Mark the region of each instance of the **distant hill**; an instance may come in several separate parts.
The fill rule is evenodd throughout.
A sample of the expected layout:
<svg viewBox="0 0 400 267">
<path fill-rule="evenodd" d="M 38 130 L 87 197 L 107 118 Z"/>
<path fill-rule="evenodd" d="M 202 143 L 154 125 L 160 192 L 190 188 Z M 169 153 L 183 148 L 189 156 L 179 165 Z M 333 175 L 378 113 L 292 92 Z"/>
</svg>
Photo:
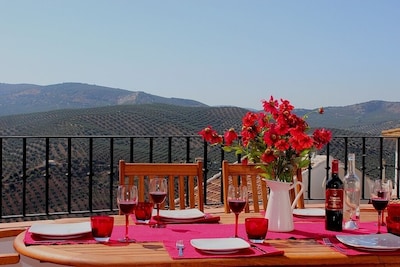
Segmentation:
<svg viewBox="0 0 400 267">
<path fill-rule="evenodd" d="M 333 107 L 326 107 L 323 115 L 315 114 L 317 113 L 310 114 L 308 121 L 311 126 L 343 129 L 367 134 L 380 135 L 381 131 L 385 129 L 397 128 L 400 127 L 400 102 L 374 101 L 345 106 Z M 309 110 L 297 110 L 296 113 L 302 115 L 309 113 Z"/>
<path fill-rule="evenodd" d="M 175 124 L 180 125 L 179 131 L 184 134 L 198 133 L 196 128 L 208 123 L 224 130 L 231 126 L 240 127 L 241 118 L 247 110 L 239 107 L 210 107 L 200 102 L 194 100 L 177 98 L 167 98 L 149 94 L 140 91 L 134 92 L 127 90 L 80 83 L 64 83 L 44 86 L 29 84 L 10 84 L 0 83 L 0 117 L 10 115 L 22 115 L 20 116 L 3 118 L 0 122 L 8 124 L 5 128 L 1 127 L 0 132 L 14 134 L 26 134 L 52 132 L 59 134 L 67 133 L 72 134 L 95 133 L 97 130 L 89 128 L 97 126 L 98 134 L 112 134 L 119 133 L 132 134 L 136 132 L 157 132 L 166 134 L 172 130 L 167 127 Z M 350 131 L 379 135 L 382 130 L 400 127 L 400 102 L 390 102 L 374 100 L 368 102 L 345 106 L 333 107 L 325 107 L 325 115 L 320 115 L 307 109 L 298 109 L 294 111 L 299 115 L 308 114 L 308 122 L 313 127 L 321 127 L 342 129 Z M 131 126 L 119 129 L 114 127 L 109 128 L 96 125 L 95 120 L 101 121 L 104 125 L 111 119 L 110 123 L 115 125 L 119 120 L 128 120 L 132 122 Z M 159 127 L 155 131 L 133 126 L 134 125 L 148 125 L 152 128 Z M 75 128 L 76 121 L 81 121 L 81 127 Z M 10 125 L 10 121 L 16 124 Z M 40 126 L 40 130 L 34 130 Z"/>
<path fill-rule="evenodd" d="M 0 135 L 115 135 L 155 135 L 159 136 L 174 135 L 194 135 L 205 126 L 211 125 L 221 132 L 231 127 L 240 128 L 242 116 L 249 110 L 243 108 L 235 107 L 183 106 L 158 103 L 152 104 L 117 105 L 93 108 L 67 109 L 5 116 L 0 117 Z M 380 135 L 382 130 L 400 127 L 400 103 L 376 101 L 342 107 L 327 107 L 323 116 L 309 110 L 295 110 L 300 115 L 309 114 L 307 120 L 311 127 L 324 127 L 349 132 L 353 135 Z"/>
<path fill-rule="evenodd" d="M 118 105 L 160 103 L 182 106 L 186 106 L 197 107 L 206 105 L 197 101 L 187 99 L 175 98 L 166 98 L 145 93 L 141 91 L 136 92 L 108 87 L 78 83 L 66 83 L 42 86 L 31 84 L 10 84 L 0 83 L 0 116 L 18 114 L 22 114 L 55 110 L 68 109 L 87 108 Z"/>
</svg>

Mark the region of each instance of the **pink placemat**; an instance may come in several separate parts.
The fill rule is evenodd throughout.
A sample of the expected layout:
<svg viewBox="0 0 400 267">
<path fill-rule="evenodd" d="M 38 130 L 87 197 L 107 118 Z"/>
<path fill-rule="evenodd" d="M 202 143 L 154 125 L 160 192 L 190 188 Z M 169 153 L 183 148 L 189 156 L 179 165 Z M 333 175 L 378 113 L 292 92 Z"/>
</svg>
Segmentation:
<svg viewBox="0 0 400 267">
<path fill-rule="evenodd" d="M 254 248 L 244 249 L 234 253 L 230 254 L 211 254 L 205 253 L 195 248 L 190 244 L 190 240 L 184 240 L 184 246 L 185 246 L 183 255 L 180 257 L 174 241 L 164 241 L 163 243 L 171 258 L 176 259 L 184 259 L 207 258 L 215 258 L 238 257 L 242 257 L 269 256 L 284 255 L 284 250 L 279 250 L 272 246 L 266 243 L 262 244 L 257 244 L 257 246 L 265 251 L 264 253 Z"/>
<path fill-rule="evenodd" d="M 304 238 L 321 239 L 324 237 L 333 237 L 340 233 L 341 235 L 348 234 L 369 234 L 376 233 L 377 227 L 375 222 L 371 222 L 361 223 L 359 230 L 344 230 L 340 232 L 325 230 L 325 222 L 311 221 L 313 222 L 306 223 L 303 221 L 300 222 L 295 222 L 295 229 L 290 232 L 276 232 L 268 231 L 266 239 L 302 239 Z M 386 232 L 386 229 L 381 228 L 382 232 Z"/>
<path fill-rule="evenodd" d="M 393 251 L 379 251 L 377 250 L 371 251 L 353 248 L 342 243 L 335 237 L 330 237 L 330 241 L 336 246 L 334 247 L 330 247 L 334 250 L 341 253 L 349 256 L 364 255 L 376 255 L 380 256 L 387 255 L 387 256 L 394 255 L 400 255 L 400 251 L 399 250 Z M 323 240 L 318 240 L 319 243 L 323 244 Z"/>
<path fill-rule="evenodd" d="M 33 234 L 28 231 L 25 232 L 24 241 L 25 245 L 50 245 L 71 244 L 93 244 L 97 242 L 93 239 L 93 237 L 91 233 L 90 233 L 71 239 L 66 239 L 62 237 L 58 239 L 50 239 L 42 238 L 39 236 Z"/>
<path fill-rule="evenodd" d="M 205 216 L 201 218 L 196 218 L 188 220 L 188 219 L 183 220 L 179 219 L 172 219 L 161 217 L 160 216 L 160 221 L 167 224 L 182 224 L 201 223 L 219 223 L 220 219 L 220 216 L 216 216 L 209 214 L 205 214 Z M 135 224 L 145 224 L 137 220 L 134 214 L 132 214 L 131 217 Z M 155 224 L 157 221 L 158 216 L 153 216 L 148 224 Z"/>
</svg>

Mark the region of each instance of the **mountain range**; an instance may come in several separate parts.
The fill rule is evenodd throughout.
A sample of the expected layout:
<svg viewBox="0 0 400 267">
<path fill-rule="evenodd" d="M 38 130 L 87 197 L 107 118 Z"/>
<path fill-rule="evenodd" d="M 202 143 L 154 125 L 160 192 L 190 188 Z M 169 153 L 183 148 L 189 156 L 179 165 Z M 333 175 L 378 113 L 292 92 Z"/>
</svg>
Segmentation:
<svg viewBox="0 0 400 267">
<path fill-rule="evenodd" d="M 53 110 L 84 108 L 88 108 L 117 105 L 138 104 L 160 103 L 183 106 L 206 106 L 206 105 L 194 100 L 175 98 L 167 98 L 149 94 L 139 91 L 135 92 L 131 91 L 101 86 L 78 83 L 64 83 L 44 86 L 31 84 L 10 84 L 0 83 L 0 116 L 18 114 L 48 111 Z"/>
<path fill-rule="evenodd" d="M 57 134 L 61 135 L 66 134 L 155 134 L 159 135 L 172 134 L 195 134 L 206 125 L 214 125 L 221 130 L 234 126 L 240 127 L 241 117 L 249 110 L 238 107 L 211 107 L 195 100 L 176 98 L 167 98 L 149 94 L 141 91 L 132 91 L 95 85 L 79 83 L 64 83 L 51 85 L 17 84 L 10 84 L 0 83 L 0 134 L 5 135 Z M 374 100 L 368 102 L 345 106 L 335 107 L 326 107 L 324 115 L 320 116 L 311 110 L 303 109 L 294 110 L 299 115 L 307 115 L 309 124 L 315 127 L 322 127 L 338 129 L 366 134 L 379 135 L 382 130 L 400 127 L 400 102 L 391 102 Z"/>
</svg>

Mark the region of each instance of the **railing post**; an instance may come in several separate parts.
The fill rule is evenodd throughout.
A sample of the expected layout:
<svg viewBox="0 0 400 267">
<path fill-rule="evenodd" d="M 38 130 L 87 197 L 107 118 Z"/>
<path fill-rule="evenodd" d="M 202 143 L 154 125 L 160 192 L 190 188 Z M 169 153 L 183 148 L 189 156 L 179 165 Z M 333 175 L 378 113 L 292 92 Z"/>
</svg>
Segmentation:
<svg viewBox="0 0 400 267">
<path fill-rule="evenodd" d="M 93 210 L 93 198 L 92 200 L 93 194 L 93 139 L 91 136 L 89 139 L 89 171 L 88 175 L 89 181 L 89 194 L 88 199 L 89 211 L 92 212 Z"/>
<path fill-rule="evenodd" d="M 110 159 L 109 166 L 110 164 L 109 179 L 109 185 L 110 183 L 109 192 L 110 197 L 109 195 L 110 207 L 109 205 L 110 210 L 113 210 L 114 206 L 113 207 L 114 199 L 114 195 L 113 197 L 114 189 L 113 185 L 114 181 L 114 142 L 114 138 L 111 137 L 110 140 Z"/>
<path fill-rule="evenodd" d="M 72 214 L 72 143 L 71 138 L 70 136 L 67 140 L 67 181 L 68 193 L 67 197 L 68 205 L 67 203 L 68 209 L 68 213 Z"/>
<path fill-rule="evenodd" d="M 362 175 L 362 198 L 365 199 L 365 185 L 364 187 L 366 176 L 365 178 L 366 170 L 366 148 L 365 144 L 366 140 L 365 138 L 362 138 L 362 163 L 361 167 Z"/>
<path fill-rule="evenodd" d="M 26 159 L 27 153 L 27 149 L 26 147 L 27 143 L 27 139 L 25 138 L 23 138 L 23 151 L 22 170 L 22 195 L 22 206 L 23 204 L 22 210 L 22 214 L 25 218 L 26 214 L 26 192 L 27 194 L 26 185 L 26 181 L 27 177 L 26 176 L 26 172 L 27 168 L 26 167 L 27 163 Z"/>
<path fill-rule="evenodd" d="M 0 196 L 3 196 L 3 138 L 0 137 Z M 3 214 L 3 199 L 4 198 L 0 197 L 0 215 Z"/>
<path fill-rule="evenodd" d="M 345 137 L 344 140 L 345 144 L 344 155 L 344 172 L 346 175 L 348 168 L 348 153 L 349 155 L 348 146 L 348 137 Z"/>
<path fill-rule="evenodd" d="M 311 199 L 311 186 L 312 182 L 311 178 L 312 179 L 311 175 L 312 167 L 311 160 L 311 156 L 310 154 L 308 155 L 310 162 L 310 163 L 307 168 L 308 168 L 308 176 L 307 193 L 307 198 L 310 199 Z"/>
<path fill-rule="evenodd" d="M 134 162 L 134 157 L 133 159 L 134 151 L 134 138 L 132 137 L 130 137 L 130 159 L 129 157 L 130 162 Z"/>
<path fill-rule="evenodd" d="M 153 161 L 153 145 L 154 147 L 153 143 L 154 141 L 153 139 L 155 138 L 151 137 L 150 136 L 149 143 L 149 162 L 152 163 Z"/>
<path fill-rule="evenodd" d="M 44 139 L 46 144 L 45 149 L 45 180 L 46 184 L 45 189 L 46 200 L 45 207 L 46 213 L 48 216 L 49 212 L 49 180 L 50 176 L 49 171 L 49 139 L 48 137 Z"/>
<path fill-rule="evenodd" d="M 172 161 L 172 137 L 168 137 L 168 162 L 171 163 Z"/>
<path fill-rule="evenodd" d="M 186 137 L 186 162 L 192 162 L 190 158 L 190 137 Z"/>
</svg>

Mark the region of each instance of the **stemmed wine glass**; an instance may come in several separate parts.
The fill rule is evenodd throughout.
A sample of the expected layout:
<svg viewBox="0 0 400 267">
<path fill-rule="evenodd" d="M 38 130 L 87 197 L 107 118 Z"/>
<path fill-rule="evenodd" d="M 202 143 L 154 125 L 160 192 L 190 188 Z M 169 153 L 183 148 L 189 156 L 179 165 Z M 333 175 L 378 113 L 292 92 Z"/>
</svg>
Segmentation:
<svg viewBox="0 0 400 267">
<path fill-rule="evenodd" d="M 381 180 L 376 180 L 372 187 L 371 194 L 371 202 L 373 206 L 378 213 L 378 229 L 377 234 L 380 234 L 380 228 L 382 224 L 382 217 L 381 215 L 383 210 L 387 207 L 390 197 L 390 191 L 388 186 L 380 181 Z"/>
<path fill-rule="evenodd" d="M 238 237 L 238 218 L 240 213 L 242 212 L 246 205 L 248 200 L 248 195 L 247 186 L 242 185 L 240 186 L 229 185 L 228 191 L 228 195 L 227 197 L 229 206 L 231 210 L 235 215 L 235 237 Z"/>
<path fill-rule="evenodd" d="M 138 202 L 138 191 L 136 186 L 134 185 L 120 185 L 118 186 L 117 197 L 117 203 L 119 207 L 120 212 L 125 215 L 125 236 L 118 241 L 122 242 L 129 243 L 135 242 L 135 239 L 130 239 L 128 234 L 129 222 L 129 215 L 133 213 L 136 206 Z"/>
<path fill-rule="evenodd" d="M 392 181 L 389 179 L 384 179 L 386 180 L 382 180 L 382 185 L 383 187 L 388 189 L 388 200 L 390 201 L 392 196 L 392 192 L 393 186 Z M 381 226 L 386 226 L 385 219 L 384 221 L 385 216 L 384 214 L 385 210 L 383 210 L 381 216 Z"/>
<path fill-rule="evenodd" d="M 167 194 L 167 180 L 164 178 L 159 178 L 157 177 L 150 180 L 149 191 L 150 196 L 154 203 L 156 203 L 157 211 L 157 222 L 151 226 L 154 228 L 164 228 L 165 224 L 160 223 L 159 212 L 160 204 L 164 202 L 166 198 Z"/>
</svg>

